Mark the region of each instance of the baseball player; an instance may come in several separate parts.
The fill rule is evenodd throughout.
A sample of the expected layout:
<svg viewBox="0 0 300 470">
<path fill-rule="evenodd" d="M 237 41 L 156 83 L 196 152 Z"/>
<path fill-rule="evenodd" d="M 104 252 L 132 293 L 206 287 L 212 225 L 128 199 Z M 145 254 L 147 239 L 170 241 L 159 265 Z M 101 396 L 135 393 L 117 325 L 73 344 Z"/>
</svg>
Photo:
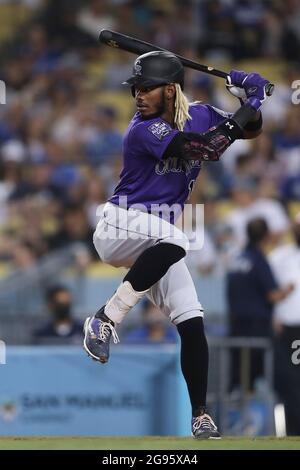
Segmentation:
<svg viewBox="0 0 300 470">
<path fill-rule="evenodd" d="M 217 428 L 206 409 L 206 400 L 208 365 L 208 350 L 203 323 L 203 310 L 197 296 L 193 281 L 184 260 L 189 244 L 187 236 L 173 225 L 190 193 L 204 160 L 217 161 L 223 153 L 236 139 L 256 137 L 261 131 L 262 119 L 259 109 L 266 96 L 265 88 L 268 82 L 258 74 L 232 71 L 229 76 L 228 86 L 242 88 L 246 94 L 242 106 L 232 115 L 205 104 L 189 103 L 183 93 L 184 85 L 184 71 L 180 59 L 168 52 L 155 51 L 139 56 L 134 64 L 133 74 L 125 83 L 131 86 L 131 92 L 136 101 L 137 111 L 124 134 L 123 149 L 124 165 L 114 194 L 104 206 L 94 236 L 94 244 L 101 260 L 116 267 L 128 267 L 128 272 L 112 297 L 95 315 L 86 319 L 84 330 L 84 348 L 92 358 L 103 363 L 108 361 L 110 340 L 119 341 L 115 328 L 125 318 L 129 311 L 145 295 L 175 324 L 181 339 L 181 367 L 188 389 L 192 410 L 192 433 L 195 438 L 221 438 Z"/>
</svg>

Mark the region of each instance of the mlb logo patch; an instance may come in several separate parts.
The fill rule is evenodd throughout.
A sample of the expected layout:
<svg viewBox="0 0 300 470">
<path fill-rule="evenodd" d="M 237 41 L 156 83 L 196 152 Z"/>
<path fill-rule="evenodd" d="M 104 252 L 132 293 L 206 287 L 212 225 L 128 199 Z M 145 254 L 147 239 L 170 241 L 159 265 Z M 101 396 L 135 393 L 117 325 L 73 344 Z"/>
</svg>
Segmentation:
<svg viewBox="0 0 300 470">
<path fill-rule="evenodd" d="M 148 127 L 148 129 L 154 136 L 160 140 L 161 140 L 170 133 L 171 129 L 171 127 L 167 124 L 164 122 L 155 122 Z"/>
</svg>

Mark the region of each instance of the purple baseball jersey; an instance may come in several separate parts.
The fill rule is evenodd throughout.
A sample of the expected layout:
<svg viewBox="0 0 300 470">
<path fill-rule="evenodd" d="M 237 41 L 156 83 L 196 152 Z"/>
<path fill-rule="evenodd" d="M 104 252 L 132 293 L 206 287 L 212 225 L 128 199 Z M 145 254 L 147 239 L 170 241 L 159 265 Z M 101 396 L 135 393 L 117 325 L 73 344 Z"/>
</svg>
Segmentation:
<svg viewBox="0 0 300 470">
<path fill-rule="evenodd" d="M 187 160 L 173 156 L 164 160 L 163 155 L 170 142 L 179 131 L 172 128 L 170 124 L 159 117 L 147 120 L 143 119 L 138 111 L 130 123 L 125 133 L 123 141 L 123 169 L 120 176 L 120 181 L 109 201 L 114 204 L 120 204 L 120 197 L 126 196 L 128 207 L 142 203 L 150 213 L 151 206 L 166 204 L 170 206 L 178 203 L 182 208 L 190 193 L 201 168 L 201 162 L 197 160 Z M 217 125 L 230 115 L 230 114 L 209 105 L 195 103 L 190 105 L 189 110 L 192 119 L 187 121 L 184 128 L 185 132 L 202 133 Z"/>
</svg>

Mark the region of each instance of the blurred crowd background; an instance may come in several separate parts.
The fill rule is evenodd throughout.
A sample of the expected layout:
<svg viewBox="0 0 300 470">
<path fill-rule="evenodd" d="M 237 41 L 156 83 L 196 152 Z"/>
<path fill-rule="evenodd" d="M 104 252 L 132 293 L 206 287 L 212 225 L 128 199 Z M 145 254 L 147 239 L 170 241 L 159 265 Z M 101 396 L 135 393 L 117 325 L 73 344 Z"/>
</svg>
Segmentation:
<svg viewBox="0 0 300 470">
<path fill-rule="evenodd" d="M 226 151 L 219 163 L 205 163 L 192 196 L 192 203 L 205 203 L 205 248 L 187 258 L 195 278 L 206 288 L 208 330 L 210 312 L 214 316 L 214 301 L 219 295 L 223 313 L 210 330 L 211 334 L 225 335 L 228 300 L 220 285 L 231 265 L 233 255 L 247 243 L 246 226 L 255 217 L 263 218 L 269 226 L 272 247 L 292 240 L 291 232 L 300 210 L 300 106 L 293 103 L 292 96 L 297 97 L 297 82 L 300 78 L 300 0 L 294 0 L 150 0 L 22 0 L 0 0 L 0 79 L 6 83 L 6 104 L 0 104 L 0 298 L 2 330 L 1 337 L 12 343 L 31 343 L 52 335 L 67 337 L 79 334 L 78 324 L 52 332 L 51 325 L 41 325 L 52 311 L 54 321 L 67 318 L 73 310 L 79 323 L 89 311 L 92 299 L 100 301 L 101 291 L 108 298 L 112 293 L 109 282 L 122 274 L 101 263 L 92 243 L 92 234 L 97 222 L 96 208 L 111 195 L 117 182 L 122 163 L 122 134 L 135 110 L 130 92 L 120 84 L 131 74 L 134 55 L 100 45 L 97 38 L 101 29 L 112 29 L 142 39 L 196 60 L 226 70 L 237 68 L 261 73 L 276 85 L 274 95 L 263 106 L 264 133 L 253 141 L 238 141 Z M 240 103 L 226 92 L 223 81 L 186 69 L 186 94 L 191 101 L 198 100 L 228 111 L 236 110 Z M 132 315 L 127 341 L 146 341 L 147 333 L 139 328 L 154 328 L 153 341 L 174 341 L 174 335 L 164 329 L 156 311 L 149 315 L 150 306 L 145 304 L 142 316 Z"/>
</svg>

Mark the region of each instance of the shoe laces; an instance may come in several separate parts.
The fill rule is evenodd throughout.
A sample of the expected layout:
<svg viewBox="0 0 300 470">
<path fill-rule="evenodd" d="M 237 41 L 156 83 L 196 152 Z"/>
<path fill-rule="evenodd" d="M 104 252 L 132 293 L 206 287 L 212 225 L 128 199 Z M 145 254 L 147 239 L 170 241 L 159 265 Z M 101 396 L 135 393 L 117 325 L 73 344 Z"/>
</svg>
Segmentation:
<svg viewBox="0 0 300 470">
<path fill-rule="evenodd" d="M 194 430 L 198 430 L 199 428 L 208 429 L 212 429 L 216 430 L 217 428 L 212 419 L 208 414 L 204 414 L 193 419 L 193 426 Z"/>
<path fill-rule="evenodd" d="M 106 342 L 110 337 L 110 335 L 112 335 L 114 343 L 119 343 L 120 341 L 115 329 L 111 323 L 101 321 L 99 327 L 99 338 L 102 342 Z"/>
</svg>

